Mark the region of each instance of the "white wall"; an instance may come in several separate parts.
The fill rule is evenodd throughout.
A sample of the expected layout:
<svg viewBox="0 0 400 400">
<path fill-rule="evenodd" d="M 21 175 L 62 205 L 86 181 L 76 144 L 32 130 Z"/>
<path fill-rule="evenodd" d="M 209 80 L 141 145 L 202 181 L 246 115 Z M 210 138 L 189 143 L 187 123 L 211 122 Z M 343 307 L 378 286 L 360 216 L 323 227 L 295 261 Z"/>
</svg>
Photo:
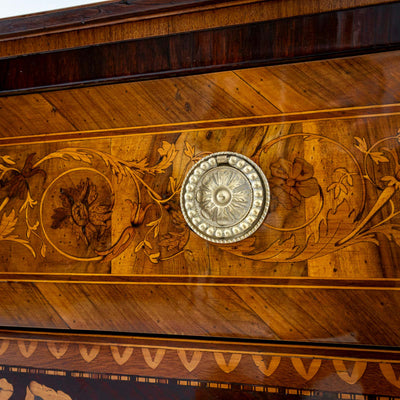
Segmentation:
<svg viewBox="0 0 400 400">
<path fill-rule="evenodd" d="M 52 10 L 77 6 L 81 5 L 94 3 L 105 2 L 105 0 L 45 0 L 0 0 L 0 19 L 9 17 L 34 13 Z"/>
</svg>

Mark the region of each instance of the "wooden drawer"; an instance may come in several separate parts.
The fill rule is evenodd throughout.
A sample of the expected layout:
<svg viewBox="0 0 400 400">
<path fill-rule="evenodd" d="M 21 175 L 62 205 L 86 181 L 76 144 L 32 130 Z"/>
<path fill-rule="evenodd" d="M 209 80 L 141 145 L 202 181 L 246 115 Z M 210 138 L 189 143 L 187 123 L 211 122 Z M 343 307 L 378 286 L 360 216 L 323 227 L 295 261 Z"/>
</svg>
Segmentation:
<svg viewBox="0 0 400 400">
<path fill-rule="evenodd" d="M 48 117 L 76 120 L 77 130 L 39 134 L 33 124 L 29 136 L 18 134 L 18 125 L 10 125 L 9 137 L 1 139 L 1 289 L 0 322 L 2 326 L 197 336 L 350 343 L 399 346 L 398 326 L 400 246 L 399 188 L 400 184 L 399 143 L 399 106 L 398 51 L 343 59 L 244 70 L 109 86 L 99 92 L 97 88 L 54 92 L 13 98 L 13 108 L 22 113 L 37 102 L 37 113 L 30 118 L 39 126 Z M 248 156 L 262 168 L 269 182 L 272 200 L 264 223 L 251 237 L 233 244 L 217 245 L 202 239 L 190 230 L 181 213 L 179 198 L 182 181 L 193 164 L 207 154 L 228 150 Z M 112 127 L 112 119 L 123 109 L 126 127 Z M 158 125 L 145 124 L 142 113 L 152 113 Z M 85 124 L 98 124 L 100 129 L 84 129 Z M 141 110 L 134 104 L 140 91 Z M 106 101 L 98 93 L 108 93 Z M 58 112 L 49 110 L 49 102 Z"/>
</svg>

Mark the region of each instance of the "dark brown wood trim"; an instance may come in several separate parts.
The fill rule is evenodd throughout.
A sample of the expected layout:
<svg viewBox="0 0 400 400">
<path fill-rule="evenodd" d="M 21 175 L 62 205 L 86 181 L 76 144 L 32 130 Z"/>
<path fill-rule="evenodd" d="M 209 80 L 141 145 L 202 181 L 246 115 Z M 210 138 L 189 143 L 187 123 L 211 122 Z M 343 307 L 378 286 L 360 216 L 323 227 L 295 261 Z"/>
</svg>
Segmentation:
<svg viewBox="0 0 400 400">
<path fill-rule="evenodd" d="M 218 7 L 223 7 L 256 2 L 260 0 L 176 0 L 167 2 L 162 0 L 116 0 L 112 1 L 40 13 L 14 17 L 12 18 L 0 19 L 0 40 L 7 38 L 15 38 L 35 34 L 86 28 L 111 22 L 115 23 L 123 20 L 142 19 L 164 15 L 172 15 L 190 12 L 201 9 L 202 11 Z"/>
<path fill-rule="evenodd" d="M 222 338 L 209 338 L 154 336 L 145 336 L 100 332 L 53 331 L 28 329 L 28 330 L 0 328 L 0 340 L 23 341 L 35 341 L 49 343 L 65 343 L 89 345 L 147 347 L 176 349 L 241 353 L 278 354 L 284 357 L 296 356 L 301 357 L 313 356 L 313 357 L 378 361 L 399 361 L 400 351 L 398 347 L 362 346 L 356 344 L 348 345 L 340 343 L 334 345 L 321 343 L 272 341 L 272 342 L 256 340 L 249 341 L 245 340 Z"/>
<path fill-rule="evenodd" d="M 14 94 L 41 90 L 167 77 L 274 64 L 347 56 L 374 52 L 396 50 L 400 48 L 400 2 L 373 6 L 250 24 L 114 43 L 0 59 L 0 95 Z"/>
</svg>

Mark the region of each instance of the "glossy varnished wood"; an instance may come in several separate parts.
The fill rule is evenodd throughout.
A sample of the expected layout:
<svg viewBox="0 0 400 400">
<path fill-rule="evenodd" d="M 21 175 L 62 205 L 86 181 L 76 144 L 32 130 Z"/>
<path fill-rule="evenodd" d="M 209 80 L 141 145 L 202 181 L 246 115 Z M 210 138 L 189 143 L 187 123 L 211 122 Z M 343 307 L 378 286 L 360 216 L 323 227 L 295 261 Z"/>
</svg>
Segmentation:
<svg viewBox="0 0 400 400">
<path fill-rule="evenodd" d="M 111 22 L 115 23 L 120 20 L 146 18 L 168 14 L 182 14 L 190 12 L 199 8 L 206 10 L 210 8 L 225 7 L 232 5 L 251 3 L 257 0 L 226 0 L 222 3 L 215 0 L 204 0 L 200 1 L 188 0 L 180 0 L 172 2 L 141 0 L 134 0 L 125 2 L 115 1 L 111 1 L 66 9 L 4 19 L 0 20 L 0 39 L 10 37 L 25 36 L 45 32 L 74 30 L 81 29 L 83 24 L 86 27 L 97 25 L 104 25 Z"/>
<path fill-rule="evenodd" d="M 400 3 L 380 5 L 308 16 L 304 16 L 224 28 L 171 35 L 162 37 L 120 42 L 70 50 L 46 53 L 0 60 L 0 89 L 3 94 L 28 90 L 70 86 L 92 83 L 104 83 L 110 80 L 121 81 L 206 72 L 212 70 L 216 70 L 299 61 L 307 59 L 323 58 L 364 52 L 398 49 L 400 40 L 396 22 L 400 17 Z M 104 62 L 93 64 L 90 60 L 100 58 Z M 356 27 L 360 32 L 355 38 L 352 33 Z M 385 28 L 371 30 L 372 26 Z M 296 29 L 297 35 L 292 35 L 292 30 Z"/>
<path fill-rule="evenodd" d="M 1 38 L 0 56 L 9 56 L 92 45 L 96 44 L 171 34 L 203 29 L 207 29 L 292 17 L 298 15 L 305 15 L 384 3 L 390 3 L 395 0 L 327 0 L 323 2 L 316 0 L 309 0 L 305 2 L 290 0 L 285 1 L 283 7 L 280 0 L 259 1 L 247 0 L 224 2 L 202 2 L 208 5 L 199 6 L 199 1 L 194 8 L 182 8 L 183 4 L 192 4 L 186 1 L 169 3 L 163 2 L 161 8 L 169 8 L 168 12 L 154 14 L 154 5 L 160 9 L 158 2 L 136 1 L 131 5 L 114 2 L 95 6 L 96 14 L 92 15 L 93 7 L 83 7 L 79 12 L 79 22 L 86 10 L 85 24 L 75 25 L 73 30 L 67 27 L 72 23 L 69 17 L 76 14 L 77 10 L 49 13 L 39 16 L 32 16 L 17 18 L 7 21 L 1 21 L 5 37 Z M 134 17 L 139 4 L 140 12 L 144 11 L 145 6 L 150 5 L 144 14 Z M 25 31 L 29 25 L 30 31 Z M 25 30 L 19 31 L 24 26 Z"/>
<path fill-rule="evenodd" d="M 21 206 L 28 197 L 25 187 L 3 181 L 2 222 L 3 231 L 1 324 L 5 326 L 138 333 L 147 334 L 303 341 L 395 346 L 399 344 L 397 315 L 398 297 L 397 193 L 389 193 L 380 177 L 396 177 L 397 136 L 399 127 L 397 51 L 365 56 L 284 66 L 275 66 L 185 78 L 72 90 L 3 98 L 3 104 L 11 111 L 8 101 L 27 110 L 36 102 L 43 115 L 26 116 L 25 126 L 14 127 L 12 114 L 8 114 L 9 137 L 2 138 L 2 165 L 25 171 L 21 175 L 28 185 L 31 202 L 26 212 Z M 255 243 L 248 242 L 229 248 L 209 244 L 184 229 L 176 199 L 185 172 L 194 159 L 222 148 L 247 154 L 258 162 L 271 181 L 273 207 Z M 60 217 L 69 215 L 61 193 L 68 193 L 79 203 L 72 185 L 82 191 L 84 181 L 90 182 L 90 196 L 100 196 L 105 222 L 112 207 L 112 222 L 102 249 L 89 245 L 92 238 L 75 219 L 63 226 Z M 310 173 L 308 184 L 321 186 L 322 198 L 313 189 L 293 204 L 273 188 L 275 166 L 280 160 L 300 164 Z M 112 107 L 105 94 L 123 93 L 128 89 L 144 100 L 145 119 L 142 127 L 134 127 L 135 116 Z M 314 210 L 318 201 L 331 229 L 317 223 L 313 228 L 291 229 L 293 223 L 304 224 L 304 210 Z M 287 229 L 302 250 L 294 251 L 289 238 L 270 230 L 272 225 L 276 228 L 280 215 L 284 216 L 281 228 Z M 139 173 L 142 200 L 138 201 L 134 175 L 118 179 L 118 171 L 128 171 L 124 165 Z M 48 135 L 38 135 L 54 105 L 58 109 Z M 353 177 L 337 195 L 339 172 L 344 168 Z M 30 129 L 35 142 L 28 147 L 18 145 L 31 141 L 19 133 Z M 171 114 L 164 115 L 159 98 L 167 99 Z M 154 221 L 161 215 L 164 221 L 155 235 Z M 190 120 L 187 124 L 162 124 L 175 119 Z M 88 114 L 79 116 L 79 105 L 86 103 Z M 347 191 L 349 196 L 340 208 L 339 197 Z M 63 130 L 72 130 L 64 137 L 76 140 L 61 142 Z M 321 84 L 321 74 L 330 82 L 326 89 Z M 148 214 L 143 211 L 151 202 L 155 204 Z M 129 127 L 120 130 L 112 124 L 123 124 Z M 103 192 L 114 198 L 114 203 L 108 202 Z M 150 126 L 152 119 L 161 122 L 157 127 Z M 347 203 L 356 210 L 346 214 Z M 143 210 L 132 214 L 140 202 Z M 96 229 L 96 234 L 101 237 L 107 232 Z M 375 209 L 380 211 L 372 218 L 368 215 Z M 64 236 L 78 245 L 71 247 Z M 253 112 L 260 117 L 242 117 Z M 271 115 L 261 115 L 265 106 Z M 29 313 L 26 308 L 27 292 L 29 296 Z M 7 220 L 12 226 L 5 234 Z M 309 238 L 319 230 L 320 237 Z M 93 130 L 80 131 L 85 125 Z M 183 108 L 187 113 L 177 117 Z M 323 157 L 328 151 L 332 158 Z"/>
<path fill-rule="evenodd" d="M 184 130 L 196 130 L 201 131 L 221 128 L 222 121 L 209 121 L 180 124 L 176 125 L 172 124 L 167 127 L 165 125 L 145 127 L 129 128 L 99 129 L 95 129 L 83 132 L 79 131 L 40 134 L 30 136 L 0 137 L 0 146 L 19 145 L 39 143 L 64 142 L 70 142 L 84 138 L 87 139 L 95 139 L 108 138 L 112 132 L 112 136 L 128 137 L 137 134 L 159 134 L 164 133 L 166 129 L 170 132 L 178 133 Z M 277 115 L 246 118 L 240 118 L 224 121 L 223 126 L 235 127 L 276 124 L 281 124 L 289 122 L 297 123 L 307 121 L 318 121 L 327 117 L 335 119 L 349 119 L 369 115 L 373 116 L 380 115 L 397 115 L 400 109 L 400 105 L 393 105 L 384 107 L 368 107 L 361 109 L 356 108 L 332 110 L 322 110 L 319 112 L 301 113 L 284 113 Z"/>
<path fill-rule="evenodd" d="M 88 24 L 75 32 L 55 18 L 48 30 L 30 26 L 29 38 L 18 37 L 18 29 L 3 41 L 2 55 L 9 55 L 98 44 L 102 45 L 0 60 L 4 91 L 0 101 L 0 293 L 0 325 L 13 331 L 0 331 L 0 363 L 3 373 L 32 373 L 35 368 L 48 375 L 63 371 L 84 378 L 118 380 L 140 378 L 159 384 L 158 378 L 185 385 L 210 384 L 228 388 L 283 395 L 322 396 L 316 390 L 335 392 L 332 398 L 365 394 L 376 396 L 400 396 L 398 352 L 400 319 L 399 156 L 400 96 L 398 16 L 400 2 L 363 1 L 317 2 L 229 2 L 229 8 L 207 1 L 194 10 L 190 2 L 180 2 L 176 9 L 144 10 L 142 16 L 125 13 L 125 4 L 117 5 L 117 15 L 89 18 Z M 231 246 L 210 245 L 188 230 L 181 217 L 178 198 L 182 180 L 191 164 L 210 152 L 225 150 L 245 153 L 261 166 L 271 184 L 271 209 L 261 229 L 247 241 Z M 84 87 L 55 90 L 65 83 Z M 192 75 L 218 69 L 225 71 Z"/>
<path fill-rule="evenodd" d="M 255 340 L 264 340 L 346 344 L 353 343 L 376 346 L 398 346 L 400 339 L 397 328 L 400 322 L 396 310 L 400 300 L 399 289 L 389 290 L 385 288 L 360 288 L 330 287 L 325 284 L 320 287 L 307 286 L 231 285 L 227 278 L 222 285 L 163 283 L 98 284 L 62 282 L 0 282 L 3 295 L 0 322 L 3 327 L 37 328 L 63 330 L 121 332 L 133 334 L 194 336 L 200 337 L 239 338 Z M 23 301 L 15 301 L 28 293 L 31 297 Z"/>
<path fill-rule="evenodd" d="M 221 287 L 225 286 L 238 287 L 244 287 L 249 286 L 266 288 L 271 287 L 297 289 L 295 288 L 338 289 L 363 290 L 393 290 L 395 291 L 400 289 L 400 281 L 397 279 L 386 279 L 382 278 L 368 279 L 321 278 L 293 277 L 290 280 L 284 277 L 240 277 L 189 275 L 191 276 L 180 275 L 123 275 L 117 274 L 113 275 L 107 274 L 84 274 L 74 273 L 70 274 L 60 273 L 55 274 L 45 273 L 33 273 L 15 272 L 13 273 L 1 272 L 0 277 L 0 282 L 15 282 L 44 283 L 42 282 L 66 283 L 118 285 L 121 284 L 132 285 L 159 285 L 194 286 L 210 286 Z"/>
<path fill-rule="evenodd" d="M 295 347 L 289 344 L 248 343 L 167 338 L 145 338 L 124 336 L 88 335 L 24 332 L 12 332 L 2 330 L 0 334 L 0 363 L 3 369 L 19 365 L 25 365 L 25 373 L 39 373 L 50 376 L 68 375 L 72 373 L 81 378 L 89 378 L 101 384 L 99 379 L 129 381 L 132 386 L 136 380 L 135 376 L 142 377 L 144 383 L 150 376 L 154 385 L 164 378 L 164 384 L 188 386 L 205 385 L 205 382 L 228 389 L 278 393 L 282 396 L 296 393 L 283 389 L 296 387 L 298 395 L 323 397 L 328 395 L 318 391 L 332 392 L 329 398 L 335 398 L 342 393 L 355 394 L 364 399 L 364 395 L 382 395 L 398 396 L 400 389 L 395 377 L 399 367 L 398 351 L 384 352 L 374 349 L 360 349 L 355 346 L 341 349 L 324 346 L 299 345 Z"/>
<path fill-rule="evenodd" d="M 226 127 L 197 131 L 135 135 L 108 136 L 96 141 L 87 138 L 68 143 L 47 142 L 32 144 L 28 149 L 15 145 L 3 146 L 2 212 L 3 248 L 1 255 L 5 272 L 63 273 L 162 274 L 171 275 L 258 276 L 369 278 L 398 278 L 397 215 L 396 206 L 391 210 L 391 199 L 396 204 L 398 196 L 395 185 L 398 165 L 395 157 L 399 116 L 395 114 L 367 115 L 350 118 L 311 120 L 290 124 Z M 222 147 L 231 151 L 240 151 L 254 159 L 264 171 L 271 184 L 271 207 L 262 228 L 249 239 L 236 245 L 222 246 L 208 243 L 191 232 L 183 220 L 179 204 L 179 193 L 185 174 L 196 160 L 211 152 L 219 151 Z M 286 187 L 288 178 L 279 178 L 276 168 L 280 164 L 282 169 L 295 164 L 305 170 L 307 190 L 288 195 L 282 192 L 276 182 Z M 82 210 L 89 218 L 78 219 L 77 210 Z M 344 184 L 343 172 L 353 178 Z M 378 246 L 385 246 L 385 256 L 379 252 Z M 335 160 L 323 158 L 328 151 Z M 379 210 L 384 216 L 372 218 Z M 395 183 L 386 187 L 384 183 L 388 180 Z"/>
<path fill-rule="evenodd" d="M 169 131 L 216 128 L 224 126 L 240 126 L 338 118 L 388 114 L 395 112 L 399 100 L 400 86 L 397 67 L 400 62 L 400 52 L 386 52 L 355 57 L 278 66 L 274 66 L 157 80 L 40 93 L 0 98 L 0 129 L 1 144 L 67 140 L 79 138 L 103 137 L 108 135 L 145 134 Z M 380 104 L 383 98 L 385 104 Z"/>
</svg>

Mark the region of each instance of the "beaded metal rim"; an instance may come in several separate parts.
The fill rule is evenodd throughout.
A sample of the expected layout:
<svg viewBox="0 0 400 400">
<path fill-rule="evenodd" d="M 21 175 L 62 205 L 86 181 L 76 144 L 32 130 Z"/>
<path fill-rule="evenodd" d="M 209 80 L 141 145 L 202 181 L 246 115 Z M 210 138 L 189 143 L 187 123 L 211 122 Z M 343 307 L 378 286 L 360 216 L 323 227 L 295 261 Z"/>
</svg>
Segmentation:
<svg viewBox="0 0 400 400">
<path fill-rule="evenodd" d="M 189 226 L 198 236 L 215 243 L 234 243 L 249 237 L 259 228 L 266 216 L 269 207 L 270 193 L 268 182 L 260 167 L 249 158 L 240 154 L 231 152 L 218 152 L 207 156 L 200 160 L 190 169 L 183 182 L 180 198 L 181 209 L 185 219 Z"/>
</svg>

